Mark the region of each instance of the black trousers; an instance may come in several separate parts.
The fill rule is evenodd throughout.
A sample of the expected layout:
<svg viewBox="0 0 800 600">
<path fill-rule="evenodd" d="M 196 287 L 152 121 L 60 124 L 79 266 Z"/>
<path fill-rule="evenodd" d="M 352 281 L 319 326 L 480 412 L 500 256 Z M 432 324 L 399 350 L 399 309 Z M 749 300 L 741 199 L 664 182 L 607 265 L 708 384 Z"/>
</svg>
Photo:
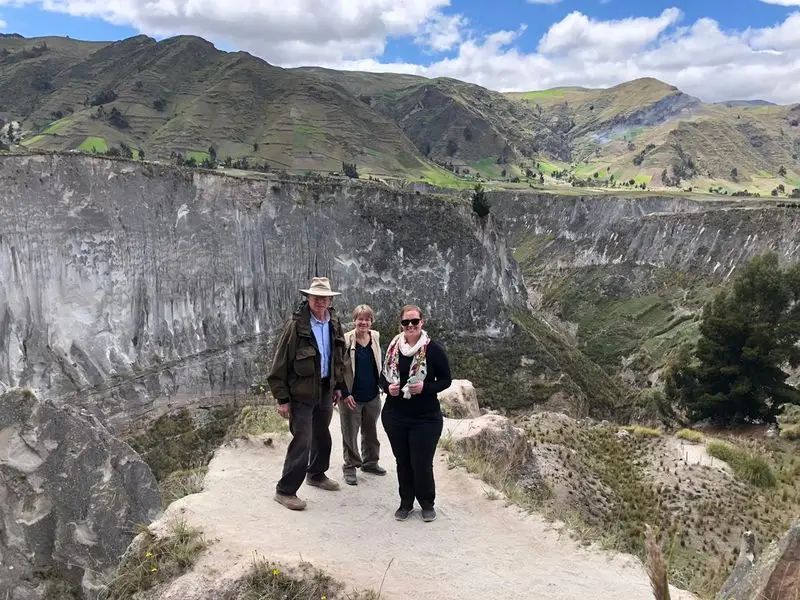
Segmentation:
<svg viewBox="0 0 800 600">
<path fill-rule="evenodd" d="M 292 439 L 288 447 L 281 478 L 276 486 L 276 491 L 281 494 L 295 495 L 307 476 L 312 478 L 323 476 L 330 466 L 332 443 L 329 427 L 332 419 L 333 411 L 330 386 L 323 384 L 322 403 L 318 406 L 291 401 L 289 425 Z"/>
<path fill-rule="evenodd" d="M 435 485 L 433 469 L 433 461 L 437 445 L 443 429 L 443 417 L 441 412 L 419 416 L 407 416 L 384 408 L 382 415 L 382 423 L 386 432 L 396 460 L 400 500 L 401 507 L 411 509 L 416 498 L 422 509 L 433 508 L 435 499 Z"/>
</svg>

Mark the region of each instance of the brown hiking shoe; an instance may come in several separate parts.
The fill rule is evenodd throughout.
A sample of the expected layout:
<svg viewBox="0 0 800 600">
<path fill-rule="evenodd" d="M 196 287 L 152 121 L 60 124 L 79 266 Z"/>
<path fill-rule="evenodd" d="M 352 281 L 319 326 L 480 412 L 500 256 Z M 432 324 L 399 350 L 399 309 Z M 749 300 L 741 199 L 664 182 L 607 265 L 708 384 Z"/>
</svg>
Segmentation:
<svg viewBox="0 0 800 600">
<path fill-rule="evenodd" d="M 307 506 L 306 502 L 300 499 L 295 495 L 291 495 L 276 493 L 274 497 L 275 501 L 281 504 L 287 508 L 291 510 L 304 510 Z"/>
<path fill-rule="evenodd" d="M 306 481 L 308 485 L 314 486 L 329 491 L 336 491 L 340 489 L 340 485 L 336 482 L 323 475 L 324 476 L 311 478 L 312 477 L 307 477 Z"/>
</svg>

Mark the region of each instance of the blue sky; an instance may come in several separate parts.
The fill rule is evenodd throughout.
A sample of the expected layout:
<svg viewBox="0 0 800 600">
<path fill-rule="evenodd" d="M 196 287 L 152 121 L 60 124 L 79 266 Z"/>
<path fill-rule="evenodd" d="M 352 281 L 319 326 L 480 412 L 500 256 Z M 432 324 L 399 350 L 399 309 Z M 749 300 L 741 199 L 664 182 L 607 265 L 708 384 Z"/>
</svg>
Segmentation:
<svg viewBox="0 0 800 600">
<path fill-rule="evenodd" d="M 316 64 L 335 68 L 409 72 L 430 76 L 452 76 L 497 89 L 537 89 L 562 85 L 608 86 L 640 76 L 658 77 L 706 100 L 759 97 L 779 102 L 800 102 L 800 0 L 495 0 L 360 0 L 357 14 L 348 0 L 296 0 L 286 3 L 264 0 L 247 3 L 223 0 L 0 0 L 0 30 L 30 36 L 61 35 L 90 40 L 118 40 L 141 32 L 159 38 L 182 33 L 204 36 L 223 50 L 245 50 L 281 66 Z"/>
</svg>

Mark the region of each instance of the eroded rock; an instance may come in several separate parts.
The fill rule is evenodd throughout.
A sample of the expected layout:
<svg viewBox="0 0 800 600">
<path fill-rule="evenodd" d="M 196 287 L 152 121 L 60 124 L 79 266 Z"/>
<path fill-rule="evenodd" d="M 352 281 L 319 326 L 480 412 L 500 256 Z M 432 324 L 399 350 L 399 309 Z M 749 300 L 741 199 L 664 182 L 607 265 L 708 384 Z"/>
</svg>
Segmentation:
<svg viewBox="0 0 800 600">
<path fill-rule="evenodd" d="M 545 496 L 548 492 L 541 474 L 538 461 L 522 429 L 513 425 L 507 417 L 495 414 L 487 414 L 473 420 L 466 433 L 455 442 L 460 449 L 468 453 L 476 453 L 505 473 L 513 481 L 528 492 L 536 496 Z"/>
<path fill-rule="evenodd" d="M 0 598 L 15 600 L 42 597 L 47 586 L 56 584 L 81 591 L 85 598 L 94 598 L 135 535 L 136 526 L 150 522 L 160 512 L 161 498 L 157 483 L 149 468 L 131 448 L 114 437 L 102 426 L 40 400 L 30 390 L 14 389 L 0 396 L 0 503 L 2 518 L 0 533 Z"/>
<path fill-rule="evenodd" d="M 798 519 L 784 536 L 779 540 L 770 544 L 759 557 L 755 551 L 755 540 L 752 532 L 746 532 L 743 536 L 738 560 L 731 574 L 717 596 L 717 600 L 796 600 L 800 591 L 800 519 Z"/>
<path fill-rule="evenodd" d="M 447 417 L 461 419 L 479 417 L 481 413 L 475 389 L 471 381 L 464 379 L 455 379 L 448 388 L 439 394 L 438 398 Z"/>
</svg>

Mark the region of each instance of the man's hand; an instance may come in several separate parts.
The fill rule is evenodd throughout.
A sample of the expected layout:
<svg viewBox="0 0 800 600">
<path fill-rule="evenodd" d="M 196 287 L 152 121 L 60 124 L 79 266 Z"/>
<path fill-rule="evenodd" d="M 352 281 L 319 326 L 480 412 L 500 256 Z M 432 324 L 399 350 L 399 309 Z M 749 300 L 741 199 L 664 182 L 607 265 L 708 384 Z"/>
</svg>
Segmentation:
<svg viewBox="0 0 800 600">
<path fill-rule="evenodd" d="M 413 383 L 409 384 L 409 391 L 410 391 L 412 395 L 421 393 L 423 388 L 424 382 L 425 381 L 420 381 Z"/>
<path fill-rule="evenodd" d="M 353 396 L 351 395 L 350 395 L 344 399 L 344 403 L 348 408 L 352 410 L 356 408 L 356 402 Z"/>
<path fill-rule="evenodd" d="M 399 383 L 393 383 L 388 386 L 389 395 L 394 396 L 398 396 L 400 393 L 400 387 Z"/>
<path fill-rule="evenodd" d="M 332 405 L 337 406 L 339 401 L 341 400 L 341 390 L 335 389 L 332 393 Z"/>
<path fill-rule="evenodd" d="M 288 419 L 290 417 L 291 411 L 290 407 L 290 403 L 286 402 L 288 403 L 280 404 L 278 406 L 278 411 L 281 416 Z"/>
</svg>

